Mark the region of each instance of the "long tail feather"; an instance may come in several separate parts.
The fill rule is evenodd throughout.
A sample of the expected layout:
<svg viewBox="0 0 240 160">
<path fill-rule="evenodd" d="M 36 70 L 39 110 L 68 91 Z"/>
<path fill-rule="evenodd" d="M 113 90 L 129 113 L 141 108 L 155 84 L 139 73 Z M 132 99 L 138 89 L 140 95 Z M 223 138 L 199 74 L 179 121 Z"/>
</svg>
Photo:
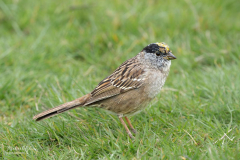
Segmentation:
<svg viewBox="0 0 240 160">
<path fill-rule="evenodd" d="M 37 121 L 39 121 L 53 116 L 66 111 L 77 107 L 83 106 L 89 98 L 90 96 L 90 94 L 88 94 L 84 96 L 72 101 L 66 103 L 58 106 L 54 108 L 48 110 L 34 116 L 33 119 Z"/>
</svg>

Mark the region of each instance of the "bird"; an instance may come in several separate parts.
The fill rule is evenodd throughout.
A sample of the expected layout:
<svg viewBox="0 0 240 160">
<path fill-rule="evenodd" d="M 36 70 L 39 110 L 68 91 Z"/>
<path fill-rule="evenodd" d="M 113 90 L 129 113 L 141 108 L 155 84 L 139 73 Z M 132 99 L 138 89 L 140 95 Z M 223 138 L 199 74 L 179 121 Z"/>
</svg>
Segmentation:
<svg viewBox="0 0 240 160">
<path fill-rule="evenodd" d="M 128 117 L 138 113 L 148 106 L 151 100 L 152 100 L 157 96 L 164 84 L 169 73 L 171 64 L 171 60 L 176 59 L 169 47 L 166 43 L 162 42 L 161 43 L 155 42 L 157 43 L 152 43 L 143 48 L 136 56 L 127 60 L 123 63 L 110 75 L 101 81 L 93 91 L 79 98 L 69 102 L 60 105 L 54 108 L 50 109 L 38 114 L 33 117 L 34 120 L 39 121 L 48 118 L 77 107 L 98 107 L 103 109 L 109 111 L 117 116 L 121 122 L 130 138 L 134 138 L 132 132 L 136 134 L 137 132 L 134 128 L 130 121 Z M 130 131 L 124 120 L 125 119 L 130 128 Z"/>
</svg>

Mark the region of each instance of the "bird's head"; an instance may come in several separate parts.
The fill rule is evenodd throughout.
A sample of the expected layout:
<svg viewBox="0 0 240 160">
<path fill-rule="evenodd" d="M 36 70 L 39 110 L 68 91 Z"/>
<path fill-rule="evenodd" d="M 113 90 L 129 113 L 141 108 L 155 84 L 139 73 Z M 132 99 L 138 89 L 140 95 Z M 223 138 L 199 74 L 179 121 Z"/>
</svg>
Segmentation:
<svg viewBox="0 0 240 160">
<path fill-rule="evenodd" d="M 172 53 L 172 52 L 167 44 L 163 42 L 160 43 L 156 42 L 158 43 L 154 43 L 150 44 L 143 49 L 141 53 L 145 54 L 144 55 L 144 62 L 151 68 L 157 68 L 161 70 L 169 70 L 169 68 L 171 64 L 171 60 L 176 59 L 176 58 Z"/>
<path fill-rule="evenodd" d="M 148 54 L 153 54 L 151 55 L 157 58 L 161 58 L 165 60 L 172 60 L 177 58 L 172 54 L 172 52 L 167 44 L 163 42 L 160 43 L 156 42 L 158 43 L 154 43 L 150 44 L 143 49 L 142 51 L 143 51 Z"/>
</svg>

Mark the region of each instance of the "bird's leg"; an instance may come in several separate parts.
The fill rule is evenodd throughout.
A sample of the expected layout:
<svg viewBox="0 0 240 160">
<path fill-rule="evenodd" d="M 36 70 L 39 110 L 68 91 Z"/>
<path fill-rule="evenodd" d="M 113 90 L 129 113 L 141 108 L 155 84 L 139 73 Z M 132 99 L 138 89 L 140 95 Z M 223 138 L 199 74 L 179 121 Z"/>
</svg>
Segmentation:
<svg viewBox="0 0 240 160">
<path fill-rule="evenodd" d="M 130 127 L 131 131 L 135 133 L 136 135 L 137 132 L 133 127 L 130 121 L 126 116 L 125 118 L 127 122 Z"/>
<path fill-rule="evenodd" d="M 128 128 L 126 124 L 122 118 L 123 117 L 119 117 L 120 120 L 126 130 L 126 131 L 131 139 L 133 139 L 134 138 L 132 134 Z"/>
</svg>

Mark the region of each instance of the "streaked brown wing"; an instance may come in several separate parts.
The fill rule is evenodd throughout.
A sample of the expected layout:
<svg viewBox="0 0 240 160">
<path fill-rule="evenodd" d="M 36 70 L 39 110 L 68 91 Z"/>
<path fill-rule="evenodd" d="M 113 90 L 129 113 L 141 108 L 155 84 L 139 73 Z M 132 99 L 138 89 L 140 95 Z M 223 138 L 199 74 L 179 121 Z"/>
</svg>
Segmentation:
<svg viewBox="0 0 240 160">
<path fill-rule="evenodd" d="M 138 63 L 133 59 L 129 59 L 129 60 L 125 62 L 120 66 L 108 77 L 101 81 L 98 85 L 91 93 L 92 97 L 87 102 L 85 105 L 89 105 L 98 101 L 109 98 L 110 97 L 115 96 L 130 90 L 133 89 L 139 88 L 143 83 L 144 77 L 144 71 L 141 67 L 139 63 Z"/>
</svg>

